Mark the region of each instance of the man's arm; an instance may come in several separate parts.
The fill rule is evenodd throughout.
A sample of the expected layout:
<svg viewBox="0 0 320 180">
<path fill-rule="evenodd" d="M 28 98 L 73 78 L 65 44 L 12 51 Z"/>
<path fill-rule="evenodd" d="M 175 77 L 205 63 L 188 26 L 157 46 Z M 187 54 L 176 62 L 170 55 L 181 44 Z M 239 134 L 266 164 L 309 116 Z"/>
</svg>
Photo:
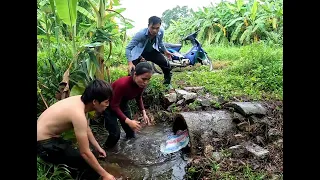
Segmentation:
<svg viewBox="0 0 320 180">
<path fill-rule="evenodd" d="M 162 52 L 167 52 L 167 50 L 165 46 L 164 47 L 163 39 L 164 35 L 164 31 L 162 28 L 160 29 L 161 33 L 159 37 L 159 44 L 160 48 L 164 51 Z"/>
<path fill-rule="evenodd" d="M 88 125 L 87 131 L 89 142 L 94 146 L 96 150 L 100 149 L 101 147 L 97 141 L 96 140 L 92 132 L 90 127 Z"/>
<path fill-rule="evenodd" d="M 132 59 L 132 57 L 131 52 L 134 47 L 137 46 L 140 41 L 141 41 L 141 37 L 140 32 L 139 32 L 135 34 L 132 39 L 128 44 L 126 47 L 125 51 L 128 62 L 131 62 L 135 59 Z"/>
<path fill-rule="evenodd" d="M 76 112 L 78 113 L 74 114 L 72 121 L 74 127 L 74 131 L 76 136 L 79 147 L 80 153 L 81 155 L 90 166 L 100 175 L 104 177 L 110 175 L 107 171 L 104 170 L 98 162 L 96 158 L 90 150 L 89 147 L 88 131 L 88 127 L 87 120 L 84 113 L 82 112 Z"/>
</svg>

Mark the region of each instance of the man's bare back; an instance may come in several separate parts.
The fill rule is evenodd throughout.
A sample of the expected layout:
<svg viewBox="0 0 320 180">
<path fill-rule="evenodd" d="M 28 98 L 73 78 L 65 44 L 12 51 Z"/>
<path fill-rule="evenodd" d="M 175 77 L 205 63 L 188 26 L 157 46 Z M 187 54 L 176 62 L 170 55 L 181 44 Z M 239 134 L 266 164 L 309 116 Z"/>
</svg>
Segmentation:
<svg viewBox="0 0 320 180">
<path fill-rule="evenodd" d="M 65 164 L 71 168 L 70 171 L 74 171 L 74 168 L 82 172 L 87 179 L 97 179 L 101 176 L 103 180 L 115 180 L 115 178 L 105 170 L 101 166 L 94 155 L 91 151 L 89 145 L 91 144 L 99 155 L 99 157 L 106 157 L 106 153 L 96 140 L 88 124 L 88 121 L 85 114 L 88 112 L 93 111 L 100 113 L 104 111 L 108 107 L 110 98 L 112 94 L 112 87 L 103 80 L 96 79 L 91 82 L 87 86 L 81 96 L 72 96 L 57 102 L 51 106 L 41 114 L 37 121 L 37 153 L 40 158 L 47 162 L 55 164 Z M 64 132 L 73 128 L 79 148 L 74 148 L 71 141 L 59 136 Z M 72 177 L 77 177 L 74 173 Z"/>
<path fill-rule="evenodd" d="M 83 102 L 81 101 L 81 97 L 80 95 L 78 96 L 73 96 L 62 100 L 51 106 L 45 111 L 43 113 L 39 118 L 37 122 L 37 141 L 42 140 L 48 139 L 52 137 L 58 137 L 64 132 L 68 130 L 73 129 L 72 120 L 71 118 L 76 114 L 81 113 L 85 114 L 85 106 Z"/>
</svg>

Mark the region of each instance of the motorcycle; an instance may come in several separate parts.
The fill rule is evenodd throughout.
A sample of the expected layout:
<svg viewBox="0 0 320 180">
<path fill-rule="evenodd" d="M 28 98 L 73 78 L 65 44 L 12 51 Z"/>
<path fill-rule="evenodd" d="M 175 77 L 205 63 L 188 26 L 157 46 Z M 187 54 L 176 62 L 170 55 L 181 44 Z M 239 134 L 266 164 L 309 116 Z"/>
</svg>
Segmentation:
<svg viewBox="0 0 320 180">
<path fill-rule="evenodd" d="M 198 34 L 199 30 L 181 39 L 180 43 L 178 44 L 164 43 L 164 45 L 167 49 L 167 50 L 173 54 L 172 60 L 167 59 L 167 56 L 166 58 L 169 62 L 171 66 L 171 69 L 179 67 L 182 68 L 182 67 L 193 66 L 198 63 L 201 63 L 201 65 L 207 65 L 209 66 L 209 70 L 212 71 L 213 69 L 212 61 L 208 56 L 206 51 L 202 48 L 201 44 L 196 38 Z M 183 46 L 183 42 L 187 42 L 185 41 L 190 41 L 192 45 L 191 49 L 187 52 L 185 53 L 181 53 L 180 51 Z M 162 74 L 162 70 L 159 66 L 152 62 L 151 64 L 153 68 L 154 71 L 160 74 Z"/>
</svg>

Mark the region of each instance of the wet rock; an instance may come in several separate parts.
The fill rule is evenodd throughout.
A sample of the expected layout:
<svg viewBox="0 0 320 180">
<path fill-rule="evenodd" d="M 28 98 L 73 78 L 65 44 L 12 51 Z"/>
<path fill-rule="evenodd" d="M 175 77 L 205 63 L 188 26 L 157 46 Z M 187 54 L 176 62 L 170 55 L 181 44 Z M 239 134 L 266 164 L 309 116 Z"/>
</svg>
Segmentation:
<svg viewBox="0 0 320 180">
<path fill-rule="evenodd" d="M 201 103 L 202 106 L 206 107 L 210 107 L 211 105 L 211 101 L 208 99 L 201 99 L 200 103 Z"/>
<path fill-rule="evenodd" d="M 233 121 L 237 123 L 243 122 L 245 119 L 242 115 L 236 112 L 234 112 L 233 115 Z"/>
<path fill-rule="evenodd" d="M 187 101 L 191 100 L 195 100 L 197 98 L 197 94 L 195 93 L 191 93 L 184 90 L 181 90 L 177 89 L 175 90 L 177 94 L 177 98 L 180 99 L 182 98 L 186 100 Z"/>
<path fill-rule="evenodd" d="M 247 154 L 247 150 L 241 145 L 237 145 L 230 147 L 229 150 L 231 153 L 232 157 L 237 158 L 242 158 Z"/>
<path fill-rule="evenodd" d="M 210 98 L 212 102 L 214 102 L 220 104 L 225 104 L 227 101 L 223 98 L 225 97 L 219 96 L 214 96 Z"/>
<path fill-rule="evenodd" d="M 200 106 L 196 106 L 195 109 L 197 111 L 201 111 L 202 109 L 202 107 Z"/>
<path fill-rule="evenodd" d="M 176 102 L 177 100 L 177 94 L 175 93 L 171 93 L 164 95 L 167 102 L 172 103 Z"/>
<path fill-rule="evenodd" d="M 184 87 L 183 89 L 187 91 L 196 92 L 200 90 L 203 90 L 204 88 L 204 86 L 200 86 L 202 87 Z"/>
<path fill-rule="evenodd" d="M 244 147 L 245 147 L 245 149 L 254 155 L 258 158 L 261 158 L 262 159 L 266 157 L 269 152 L 268 150 L 261 147 L 260 146 L 249 141 L 250 142 L 246 142 L 241 145 Z"/>
<path fill-rule="evenodd" d="M 274 141 L 276 139 L 277 139 L 282 136 L 281 132 L 277 129 L 276 128 L 272 128 L 268 130 L 268 136 L 269 140 Z"/>
<path fill-rule="evenodd" d="M 227 104 L 224 106 L 229 106 L 233 107 L 241 114 L 247 117 L 247 116 L 254 115 L 265 115 L 267 111 L 265 107 L 263 107 L 260 103 L 252 102 L 232 102 Z"/>
<path fill-rule="evenodd" d="M 179 100 L 176 104 L 176 105 L 180 106 L 181 105 L 184 103 L 184 99 Z"/>
</svg>

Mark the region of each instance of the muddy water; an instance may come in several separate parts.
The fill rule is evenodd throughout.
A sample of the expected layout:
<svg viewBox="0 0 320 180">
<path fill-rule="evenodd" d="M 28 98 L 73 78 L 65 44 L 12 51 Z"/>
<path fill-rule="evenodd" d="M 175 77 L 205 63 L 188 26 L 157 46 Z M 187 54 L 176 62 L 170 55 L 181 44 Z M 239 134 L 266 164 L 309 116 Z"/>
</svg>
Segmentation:
<svg viewBox="0 0 320 180">
<path fill-rule="evenodd" d="M 136 134 L 136 138 L 128 140 L 125 139 L 125 133 L 121 131 L 121 138 L 115 148 L 107 151 L 107 158 L 102 163 L 106 170 L 112 174 L 118 179 L 157 180 L 180 180 L 184 179 L 185 171 L 185 167 L 187 163 L 185 154 L 178 152 L 166 155 L 163 154 L 160 150 L 160 144 L 165 141 L 167 136 L 172 132 L 172 125 L 164 124 L 158 124 L 156 125 L 144 127 L 141 132 Z"/>
</svg>

